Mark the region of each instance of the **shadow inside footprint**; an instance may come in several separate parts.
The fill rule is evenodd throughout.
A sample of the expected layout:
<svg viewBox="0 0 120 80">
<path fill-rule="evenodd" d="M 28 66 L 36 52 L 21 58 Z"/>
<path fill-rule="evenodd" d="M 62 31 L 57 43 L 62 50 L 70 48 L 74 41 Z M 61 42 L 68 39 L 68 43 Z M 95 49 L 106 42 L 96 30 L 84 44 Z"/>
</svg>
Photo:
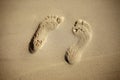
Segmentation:
<svg viewBox="0 0 120 80">
<path fill-rule="evenodd" d="M 66 54 L 64 56 L 65 61 L 69 64 L 71 64 L 68 59 L 68 53 L 66 51 Z"/>
<path fill-rule="evenodd" d="M 39 24 L 35 32 L 32 37 L 31 41 L 29 42 L 28 49 L 31 54 L 33 54 L 35 52 L 34 49 L 34 42 L 33 44 L 34 38 L 37 32 L 40 27 L 40 24 Z"/>
</svg>

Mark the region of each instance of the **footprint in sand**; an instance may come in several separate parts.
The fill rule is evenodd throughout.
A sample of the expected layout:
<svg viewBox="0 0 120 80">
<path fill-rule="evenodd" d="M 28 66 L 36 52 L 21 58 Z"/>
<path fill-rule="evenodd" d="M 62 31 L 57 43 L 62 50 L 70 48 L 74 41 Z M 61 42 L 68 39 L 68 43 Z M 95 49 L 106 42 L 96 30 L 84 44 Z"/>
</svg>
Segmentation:
<svg viewBox="0 0 120 80">
<path fill-rule="evenodd" d="M 33 36 L 33 37 L 30 42 L 29 46 L 29 50 L 31 53 L 35 53 L 37 51 L 42 48 L 46 41 L 48 35 L 50 31 L 52 31 L 58 28 L 60 24 L 64 21 L 64 17 L 52 16 L 47 16 L 39 25 L 34 35 Z"/>
<path fill-rule="evenodd" d="M 65 56 L 65 60 L 70 64 L 73 64 L 79 62 L 81 60 L 82 52 L 83 52 L 85 48 L 91 40 L 92 36 L 92 32 L 91 27 L 86 21 L 82 20 L 78 19 L 80 20 L 77 20 L 72 28 L 73 35 L 78 38 L 78 41 L 76 42 L 69 48 L 68 49 L 66 52 Z"/>
</svg>

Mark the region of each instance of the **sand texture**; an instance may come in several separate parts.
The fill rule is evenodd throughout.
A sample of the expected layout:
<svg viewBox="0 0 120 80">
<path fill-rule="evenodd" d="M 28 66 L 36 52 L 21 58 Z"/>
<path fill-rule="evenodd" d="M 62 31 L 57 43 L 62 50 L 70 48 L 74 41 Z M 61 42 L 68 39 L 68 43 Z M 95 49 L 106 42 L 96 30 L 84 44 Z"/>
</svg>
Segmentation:
<svg viewBox="0 0 120 80">
<path fill-rule="evenodd" d="M 0 0 L 0 80 L 120 80 L 120 0 Z M 79 40 L 73 33 L 72 30 L 76 21 L 80 19 L 87 21 L 91 26 L 92 34 L 92 38 L 88 46 L 84 50 L 81 57 L 80 56 L 80 60 L 77 64 L 71 65 L 65 61 L 65 55 L 68 48 L 69 48 Z M 35 54 L 31 54 L 29 50 L 29 44 L 37 29 L 39 24 L 44 20 L 46 16 L 50 16 L 50 15 L 54 16 L 55 15 L 64 17 L 64 21 L 60 24 L 59 28 L 55 30 L 48 33 L 47 41 L 41 49 L 37 50 Z M 43 38 L 46 36 L 42 36 Z"/>
</svg>

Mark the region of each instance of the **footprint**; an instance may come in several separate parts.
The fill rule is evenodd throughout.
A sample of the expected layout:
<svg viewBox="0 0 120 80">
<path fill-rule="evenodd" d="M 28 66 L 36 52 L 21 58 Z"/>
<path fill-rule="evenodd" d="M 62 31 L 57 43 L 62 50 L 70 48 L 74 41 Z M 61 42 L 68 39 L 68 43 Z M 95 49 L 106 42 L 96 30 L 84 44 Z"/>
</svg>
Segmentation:
<svg viewBox="0 0 120 80">
<path fill-rule="evenodd" d="M 47 16 L 39 25 L 34 35 L 33 34 L 33 39 L 32 37 L 31 41 L 29 45 L 29 50 L 31 53 L 35 53 L 37 51 L 42 48 L 45 43 L 47 39 L 47 37 L 49 33 L 50 32 L 58 28 L 60 24 L 64 21 L 64 17 L 52 16 Z"/>
<path fill-rule="evenodd" d="M 82 20 L 81 21 L 80 19 L 76 21 L 72 29 L 73 35 L 78 38 L 78 41 L 75 43 L 69 48 L 68 49 L 66 52 L 65 56 L 65 60 L 70 64 L 73 64 L 79 62 L 81 60 L 82 52 L 83 52 L 85 48 L 91 40 L 92 36 L 92 32 L 91 27 L 86 21 Z"/>
</svg>

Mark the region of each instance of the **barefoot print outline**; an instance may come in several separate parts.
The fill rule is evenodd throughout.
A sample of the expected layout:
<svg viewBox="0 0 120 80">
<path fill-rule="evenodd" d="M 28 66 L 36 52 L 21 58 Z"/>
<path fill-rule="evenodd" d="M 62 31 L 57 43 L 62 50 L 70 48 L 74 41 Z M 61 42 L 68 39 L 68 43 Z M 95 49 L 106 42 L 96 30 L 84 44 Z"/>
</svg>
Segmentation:
<svg viewBox="0 0 120 80">
<path fill-rule="evenodd" d="M 31 40 L 29 44 L 29 50 L 31 53 L 35 53 L 36 52 L 43 47 L 47 39 L 48 34 L 52 31 L 58 28 L 60 24 L 64 21 L 64 17 L 52 16 L 47 16 L 39 25 Z"/>
<path fill-rule="evenodd" d="M 65 56 L 65 61 L 66 59 L 67 63 L 72 64 L 74 64 L 80 61 L 81 60 L 82 52 L 83 52 L 85 48 L 91 40 L 92 38 L 92 33 L 91 26 L 85 21 L 80 19 L 78 20 L 77 20 L 72 28 L 72 32 L 74 36 L 78 38 L 78 41 L 71 46 L 71 47 L 67 49 Z"/>
</svg>

